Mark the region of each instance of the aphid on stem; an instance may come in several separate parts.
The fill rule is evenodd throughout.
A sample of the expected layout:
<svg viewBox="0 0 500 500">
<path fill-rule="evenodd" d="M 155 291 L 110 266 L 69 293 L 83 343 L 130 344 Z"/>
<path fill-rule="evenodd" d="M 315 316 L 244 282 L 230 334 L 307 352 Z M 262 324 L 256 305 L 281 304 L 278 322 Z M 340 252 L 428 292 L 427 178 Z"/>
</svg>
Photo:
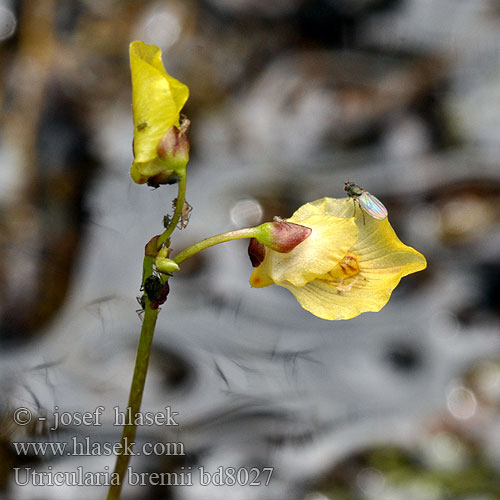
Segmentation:
<svg viewBox="0 0 500 500">
<path fill-rule="evenodd" d="M 357 202 L 363 213 L 364 218 L 364 211 L 373 218 L 377 220 L 384 220 L 388 215 L 388 211 L 381 201 L 373 195 L 353 182 L 346 182 L 344 188 L 350 198 L 352 198 L 355 204 Z"/>
<path fill-rule="evenodd" d="M 181 136 L 186 134 L 190 126 L 190 120 L 183 114 L 181 114 L 180 118 L 180 122 L 179 133 Z"/>
<path fill-rule="evenodd" d="M 187 227 L 193 208 L 187 201 L 185 201 L 182 208 L 181 216 L 179 222 L 179 226 L 178 224 L 179 229 L 184 229 Z M 175 198 L 172 203 L 173 208 L 176 208 L 177 198 Z"/>
<path fill-rule="evenodd" d="M 146 301 L 145 302 L 146 298 L 144 294 L 135 298 L 140 306 L 140 309 L 137 309 L 136 312 L 141 320 L 142 320 L 142 317 L 145 311 Z"/>
</svg>

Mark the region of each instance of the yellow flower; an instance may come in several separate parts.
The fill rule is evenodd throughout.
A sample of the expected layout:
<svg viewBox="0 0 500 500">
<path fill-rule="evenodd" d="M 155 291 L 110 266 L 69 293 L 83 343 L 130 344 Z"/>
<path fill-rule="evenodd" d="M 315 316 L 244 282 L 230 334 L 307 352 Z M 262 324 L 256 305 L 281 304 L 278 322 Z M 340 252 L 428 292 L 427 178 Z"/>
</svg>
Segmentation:
<svg viewBox="0 0 500 500">
<path fill-rule="evenodd" d="M 263 287 L 274 284 L 284 287 L 292 292 L 302 307 L 318 317 L 329 320 L 350 319 L 364 312 L 380 310 L 388 301 L 393 290 L 404 276 L 427 268 L 425 257 L 414 249 L 405 245 L 399 240 L 387 219 L 377 221 L 368 215 L 355 218 L 355 204 L 349 199 L 324 198 L 301 206 L 287 221 L 312 228 L 312 234 L 289 253 L 280 253 L 266 248 L 264 260 L 252 273 L 249 283 L 254 287 Z"/>
<path fill-rule="evenodd" d="M 130 60 L 132 83 L 132 99 L 134 123 L 134 160 L 131 170 L 132 179 L 139 184 L 150 182 L 154 185 L 166 183 L 173 180 L 176 170 L 184 168 L 187 162 L 186 146 L 182 140 L 183 134 L 183 129 L 180 125 L 180 112 L 188 98 L 189 90 L 187 86 L 167 74 L 163 65 L 161 57 L 161 51 L 158 47 L 139 41 L 130 43 Z M 179 151 L 179 139 L 182 143 L 182 151 Z M 187 143 L 187 154 L 190 147 Z M 166 146 L 170 151 L 165 152 Z"/>
</svg>

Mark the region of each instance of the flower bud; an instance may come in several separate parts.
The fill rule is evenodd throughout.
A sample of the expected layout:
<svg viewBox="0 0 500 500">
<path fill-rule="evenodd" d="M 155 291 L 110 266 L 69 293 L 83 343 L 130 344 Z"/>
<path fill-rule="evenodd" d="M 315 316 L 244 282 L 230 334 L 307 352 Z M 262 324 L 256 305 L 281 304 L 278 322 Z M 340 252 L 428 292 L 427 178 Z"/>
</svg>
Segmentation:
<svg viewBox="0 0 500 500">
<path fill-rule="evenodd" d="M 298 245 L 311 235 L 313 229 L 277 218 L 273 222 L 265 223 L 258 227 L 259 233 L 255 236 L 257 240 L 273 250 L 282 253 L 287 253 L 293 250 Z"/>
<path fill-rule="evenodd" d="M 155 265 L 157 270 L 162 273 L 169 274 L 180 270 L 179 265 L 173 260 L 168 258 L 168 256 L 170 249 L 163 247 L 158 253 L 155 260 Z"/>
</svg>

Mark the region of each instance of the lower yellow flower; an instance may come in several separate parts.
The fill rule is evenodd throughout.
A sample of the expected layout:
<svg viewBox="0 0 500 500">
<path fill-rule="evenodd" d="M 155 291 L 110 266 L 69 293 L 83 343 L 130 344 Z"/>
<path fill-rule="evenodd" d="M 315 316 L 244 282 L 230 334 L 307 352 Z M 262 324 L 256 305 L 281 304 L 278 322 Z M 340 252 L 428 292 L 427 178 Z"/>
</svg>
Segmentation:
<svg viewBox="0 0 500 500">
<path fill-rule="evenodd" d="M 302 206 L 287 221 L 309 227 L 313 230 L 309 237 L 288 253 L 279 253 L 267 248 L 263 262 L 255 268 L 250 278 L 250 284 L 254 287 L 263 287 L 274 284 L 284 287 L 292 292 L 302 307 L 318 317 L 329 320 L 349 319 L 367 311 L 378 311 L 386 305 L 394 289 L 404 276 L 425 269 L 427 264 L 424 256 L 414 249 L 403 244 L 398 238 L 387 219 L 377 220 L 371 217 L 355 218 L 353 204 L 349 199 L 324 198 Z"/>
</svg>

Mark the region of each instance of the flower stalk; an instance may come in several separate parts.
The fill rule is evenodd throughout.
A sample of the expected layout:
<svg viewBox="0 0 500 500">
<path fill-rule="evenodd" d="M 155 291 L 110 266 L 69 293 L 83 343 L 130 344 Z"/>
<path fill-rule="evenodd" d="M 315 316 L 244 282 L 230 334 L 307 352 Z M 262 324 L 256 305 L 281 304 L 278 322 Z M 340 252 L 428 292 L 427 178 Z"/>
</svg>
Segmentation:
<svg viewBox="0 0 500 500">
<path fill-rule="evenodd" d="M 163 244 L 168 244 L 169 239 L 181 219 L 185 201 L 186 193 L 186 170 L 184 169 L 180 174 L 178 185 L 178 192 L 177 197 L 175 201 L 175 208 L 173 216 L 168 226 L 165 230 L 159 237 L 157 243 L 157 248 L 160 249 Z"/>
<path fill-rule="evenodd" d="M 259 226 L 230 231 L 207 238 L 185 249 L 172 259 L 178 264 L 195 254 L 205 249 L 218 244 L 237 239 L 254 238 L 259 242 L 269 248 L 280 253 L 287 253 L 291 251 L 310 236 L 312 230 L 307 227 L 281 220 L 277 221 L 264 223 Z"/>
<path fill-rule="evenodd" d="M 119 478 L 117 482 L 111 485 L 108 492 L 107 500 L 118 500 L 120 497 L 121 489 L 126 475 L 130 457 L 128 451 L 135 440 L 137 428 L 135 416 L 139 413 L 141 406 L 149 362 L 152 343 L 159 309 L 152 309 L 149 299 L 146 299 L 144 311 L 144 316 L 137 351 L 135 366 L 130 391 L 127 410 L 126 414 L 132 415 L 132 421 L 124 425 L 120 445 L 120 452 L 117 458 L 114 471 L 114 476 Z"/>
<path fill-rule="evenodd" d="M 218 244 L 238 239 L 251 238 L 255 238 L 258 231 L 257 226 L 252 228 L 248 228 L 231 231 L 213 236 L 200 241 L 182 251 L 172 259 L 178 264 L 180 264 L 193 255 L 205 249 Z"/>
</svg>

